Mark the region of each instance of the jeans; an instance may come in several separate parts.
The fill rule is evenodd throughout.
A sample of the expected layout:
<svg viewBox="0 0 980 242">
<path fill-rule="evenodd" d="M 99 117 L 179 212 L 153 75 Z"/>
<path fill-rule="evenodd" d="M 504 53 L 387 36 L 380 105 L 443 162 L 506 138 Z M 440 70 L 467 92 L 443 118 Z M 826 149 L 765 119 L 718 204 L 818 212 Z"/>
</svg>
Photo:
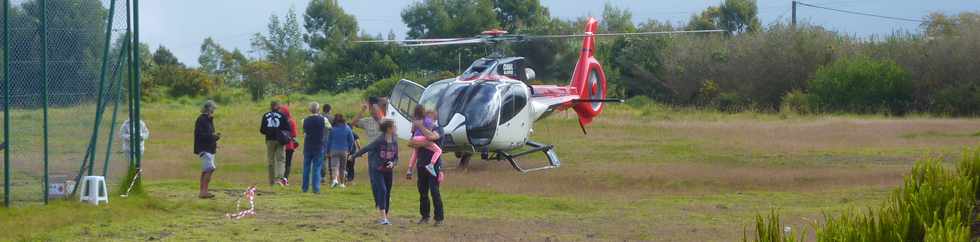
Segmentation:
<svg viewBox="0 0 980 242">
<path fill-rule="evenodd" d="M 420 213 L 423 218 L 429 218 L 430 216 L 429 196 L 431 193 L 432 205 L 434 209 L 435 221 L 442 221 L 444 218 L 444 214 L 443 205 L 439 188 L 439 184 L 437 180 L 437 177 L 432 175 L 420 164 L 417 173 L 418 177 L 417 181 L 418 191 L 420 195 Z"/>
<path fill-rule="evenodd" d="M 307 192 L 310 184 L 312 183 L 313 193 L 320 193 L 321 181 L 322 177 L 319 171 L 322 170 L 324 159 L 323 161 L 324 156 L 322 152 L 316 153 L 310 153 L 304 152 L 303 180 L 302 185 L 302 191 Z"/>
<path fill-rule="evenodd" d="M 389 211 L 390 200 L 393 178 L 392 172 L 382 172 L 374 168 L 369 167 L 369 176 L 373 195 L 376 208 L 380 210 L 384 209 L 386 213 Z"/>
</svg>

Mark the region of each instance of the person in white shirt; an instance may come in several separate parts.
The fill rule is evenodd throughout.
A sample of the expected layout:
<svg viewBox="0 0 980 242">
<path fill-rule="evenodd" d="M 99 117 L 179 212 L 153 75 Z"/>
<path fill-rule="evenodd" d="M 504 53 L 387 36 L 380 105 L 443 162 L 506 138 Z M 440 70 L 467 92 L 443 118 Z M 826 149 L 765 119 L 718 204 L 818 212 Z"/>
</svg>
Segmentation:
<svg viewBox="0 0 980 242">
<path fill-rule="evenodd" d="M 131 149 L 131 143 L 133 138 L 131 125 L 129 119 L 124 121 L 121 127 L 120 133 L 120 137 L 122 140 L 122 150 L 126 155 L 127 159 L 131 159 L 133 157 Z M 149 137 L 150 134 L 146 123 L 140 120 L 140 126 L 139 130 L 140 134 L 139 154 L 142 155 L 145 150 L 145 142 Z"/>
</svg>

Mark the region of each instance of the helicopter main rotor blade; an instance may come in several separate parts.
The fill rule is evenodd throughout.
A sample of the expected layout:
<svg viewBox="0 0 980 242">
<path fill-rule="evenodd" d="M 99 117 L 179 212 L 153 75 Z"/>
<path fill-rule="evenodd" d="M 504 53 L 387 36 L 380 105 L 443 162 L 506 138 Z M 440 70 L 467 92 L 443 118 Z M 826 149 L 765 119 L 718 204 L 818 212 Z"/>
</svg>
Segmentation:
<svg viewBox="0 0 980 242">
<path fill-rule="evenodd" d="M 578 38 L 592 36 L 625 36 L 648 35 L 664 35 L 679 34 L 702 33 L 709 33 L 726 32 L 726 30 L 685 30 L 683 31 L 662 31 L 646 32 L 624 33 L 604 33 L 592 34 L 588 33 L 584 34 L 557 35 L 530 35 L 525 37 L 531 39 L 561 38 Z"/>
<path fill-rule="evenodd" d="M 453 45 L 476 44 L 486 43 L 486 40 L 479 38 L 470 38 L 466 39 L 462 39 L 449 41 L 435 42 L 424 42 L 416 44 L 405 44 L 402 46 L 409 47 L 415 47 L 432 46 Z"/>
<path fill-rule="evenodd" d="M 466 38 L 442 38 L 440 39 L 415 39 L 393 40 L 371 40 L 353 41 L 356 43 L 411 43 L 434 42 L 441 42 L 461 40 Z"/>
</svg>

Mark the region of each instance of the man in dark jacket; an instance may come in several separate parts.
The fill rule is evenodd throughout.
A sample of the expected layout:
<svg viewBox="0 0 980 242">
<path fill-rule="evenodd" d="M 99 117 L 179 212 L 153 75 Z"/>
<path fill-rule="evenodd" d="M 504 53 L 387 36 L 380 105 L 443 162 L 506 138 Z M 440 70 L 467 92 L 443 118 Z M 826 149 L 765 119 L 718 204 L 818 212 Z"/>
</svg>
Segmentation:
<svg viewBox="0 0 980 242">
<path fill-rule="evenodd" d="M 260 131 L 265 137 L 267 149 L 267 154 L 269 177 L 269 185 L 278 184 L 285 187 L 286 181 L 284 176 L 285 172 L 285 154 L 284 145 L 289 142 L 291 129 L 289 122 L 285 115 L 279 111 L 279 102 L 273 101 L 270 106 L 270 111 L 264 114 L 261 121 Z"/>
<path fill-rule="evenodd" d="M 204 104 L 201 111 L 201 115 L 197 118 L 194 133 L 194 153 L 199 156 L 202 162 L 202 171 L 200 179 L 200 185 L 199 198 L 211 198 L 215 196 L 207 190 L 212 176 L 216 168 L 214 161 L 214 157 L 216 153 L 217 143 L 221 135 L 215 131 L 213 120 L 213 114 L 217 107 L 213 101 L 208 100 Z"/>
<path fill-rule="evenodd" d="M 426 148 L 430 143 L 440 144 L 441 136 L 442 132 L 441 128 L 437 128 L 432 136 L 426 136 L 430 141 L 412 141 L 408 146 L 417 150 L 417 154 L 416 167 L 409 167 L 407 178 L 411 180 L 413 172 L 413 168 L 417 168 L 417 186 L 420 197 L 420 209 L 421 219 L 416 223 L 421 224 L 425 224 L 429 222 L 430 214 L 430 194 L 432 201 L 432 206 L 434 213 L 435 226 L 442 226 L 444 219 L 444 211 L 437 177 L 429 173 L 424 167 L 429 164 L 434 153 Z M 441 168 L 442 160 L 440 158 L 435 166 L 437 173 Z"/>
</svg>

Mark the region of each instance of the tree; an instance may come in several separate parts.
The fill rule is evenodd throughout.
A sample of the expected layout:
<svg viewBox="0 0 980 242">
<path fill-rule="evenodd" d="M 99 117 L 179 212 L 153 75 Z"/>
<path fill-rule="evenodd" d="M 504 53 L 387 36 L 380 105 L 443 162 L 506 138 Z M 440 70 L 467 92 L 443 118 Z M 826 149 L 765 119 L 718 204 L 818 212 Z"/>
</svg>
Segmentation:
<svg viewBox="0 0 980 242">
<path fill-rule="evenodd" d="M 228 82 L 233 85 L 238 85 L 243 81 L 244 77 L 242 71 L 243 65 L 249 61 L 240 50 L 236 49 L 230 52 L 221 46 L 211 38 L 207 37 L 200 47 L 201 53 L 198 60 L 200 66 L 199 69 L 208 74 L 216 77 L 220 79 L 224 82 Z"/>
<path fill-rule="evenodd" d="M 507 31 L 514 32 L 527 28 L 546 24 L 550 21 L 548 8 L 541 5 L 539 0 L 494 0 L 494 10 L 497 14 L 497 18 L 500 23 Z"/>
<path fill-rule="evenodd" d="M 719 29 L 719 24 L 721 16 L 721 11 L 719 7 L 715 6 L 711 6 L 706 9 L 699 14 L 692 16 L 687 25 L 687 30 L 712 30 Z"/>
<path fill-rule="evenodd" d="M 605 32 L 617 33 L 636 32 L 636 28 L 632 18 L 633 16 L 631 11 L 625 8 L 621 9 L 608 2 L 604 6 L 601 25 Z"/>
<path fill-rule="evenodd" d="M 200 54 L 198 60 L 199 65 L 201 70 L 213 75 L 218 75 L 221 68 L 221 61 L 222 57 L 227 51 L 217 43 L 210 37 L 206 37 L 200 48 L 201 53 Z"/>
<path fill-rule="evenodd" d="M 733 34 L 740 33 L 753 33 L 761 30 L 761 23 L 757 16 L 758 10 L 757 5 L 755 0 L 725 0 L 719 8 L 720 14 L 720 18 L 719 27 L 728 31 Z"/>
<path fill-rule="evenodd" d="M 184 67 L 184 66 L 170 50 L 165 47 L 161 45 L 153 54 L 153 60 L 157 65 L 164 66 L 175 66 Z"/>
<path fill-rule="evenodd" d="M 275 79 L 283 75 L 282 73 L 282 69 L 277 65 L 268 61 L 262 60 L 258 60 L 245 64 L 244 69 L 245 79 L 243 83 L 251 97 L 253 101 L 258 101 L 264 98 L 266 95 L 270 85 Z"/>
<path fill-rule="evenodd" d="M 307 33 L 303 38 L 313 51 L 313 68 L 312 68 L 309 88 L 313 90 L 332 89 L 336 88 L 337 80 L 346 71 L 343 66 L 345 62 L 343 61 L 353 41 L 357 38 L 358 26 L 355 18 L 344 11 L 335 0 L 312 0 L 306 9 L 304 17 L 304 27 Z"/>
<path fill-rule="evenodd" d="M 408 38 L 445 38 L 476 35 L 488 29 L 500 27 L 492 0 L 427 0 L 414 3 L 402 11 L 402 20 L 409 27 Z M 454 70 L 458 68 L 461 60 L 471 61 L 489 54 L 482 51 L 470 51 L 454 46 L 444 47 L 418 48 L 409 50 L 409 54 L 400 62 L 410 64 L 409 68 L 431 70 Z"/>
<path fill-rule="evenodd" d="M 278 73 L 282 76 L 275 77 L 278 87 L 284 88 L 288 91 L 301 87 L 304 83 L 309 66 L 308 59 L 308 55 L 303 44 L 303 36 L 299 26 L 297 16 L 294 10 L 290 9 L 282 22 L 278 16 L 274 14 L 270 16 L 267 33 L 266 35 L 256 33 L 252 40 L 252 46 L 255 52 L 259 53 L 263 58 L 273 64 L 280 66 L 283 71 Z"/>
</svg>

